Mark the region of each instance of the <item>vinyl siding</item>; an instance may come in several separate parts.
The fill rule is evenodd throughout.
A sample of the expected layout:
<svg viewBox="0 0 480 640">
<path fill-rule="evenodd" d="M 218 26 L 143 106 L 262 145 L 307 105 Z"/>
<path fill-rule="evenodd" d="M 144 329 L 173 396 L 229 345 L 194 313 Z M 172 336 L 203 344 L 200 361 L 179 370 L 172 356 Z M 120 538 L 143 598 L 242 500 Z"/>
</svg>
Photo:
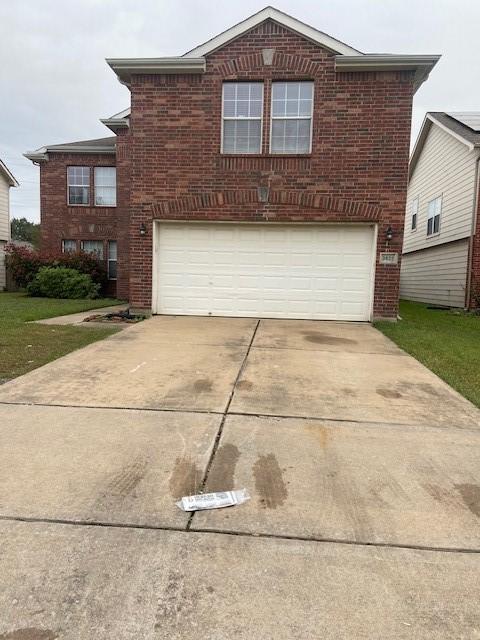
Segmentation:
<svg viewBox="0 0 480 640">
<path fill-rule="evenodd" d="M 436 125 L 432 125 L 408 188 L 404 242 L 403 253 L 450 242 L 470 236 L 475 184 L 475 167 L 478 150 L 471 151 L 468 147 Z M 442 195 L 442 209 L 439 234 L 427 237 L 428 202 Z M 419 204 L 416 232 L 411 230 L 411 219 L 412 203 L 418 196 Z"/>
<path fill-rule="evenodd" d="M 0 240 L 4 240 L 8 241 L 10 237 L 9 232 L 9 186 L 5 178 L 1 172 L 0 175 Z"/>
<path fill-rule="evenodd" d="M 464 307 L 467 270 L 468 248 L 468 240 L 460 241 L 430 248 L 425 250 L 404 255 L 402 261 L 400 284 L 400 298 L 409 300 L 456 307 Z"/>
<path fill-rule="evenodd" d="M 4 262 L 5 257 L 4 250 L 3 251 L 5 244 L 6 246 L 6 242 L 2 240 L 0 240 L 0 291 L 3 291 L 5 289 L 6 283 L 5 260 Z"/>
</svg>

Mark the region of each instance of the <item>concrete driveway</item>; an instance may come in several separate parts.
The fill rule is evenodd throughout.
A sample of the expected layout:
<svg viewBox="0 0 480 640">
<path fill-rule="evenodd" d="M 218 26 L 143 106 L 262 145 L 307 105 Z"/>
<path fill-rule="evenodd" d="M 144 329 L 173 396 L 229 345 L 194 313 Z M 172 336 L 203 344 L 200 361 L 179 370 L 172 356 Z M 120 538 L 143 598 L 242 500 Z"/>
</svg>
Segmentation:
<svg viewBox="0 0 480 640">
<path fill-rule="evenodd" d="M 469 639 L 480 638 L 480 582 L 480 412 L 369 325 L 300 321 L 173 317 L 155 317 L 0 387 L 0 612 L 0 640 L 206 638 L 214 640 L 238 639 Z M 247 487 L 253 499 L 232 509 L 184 514 L 173 503 L 184 494 Z"/>
</svg>

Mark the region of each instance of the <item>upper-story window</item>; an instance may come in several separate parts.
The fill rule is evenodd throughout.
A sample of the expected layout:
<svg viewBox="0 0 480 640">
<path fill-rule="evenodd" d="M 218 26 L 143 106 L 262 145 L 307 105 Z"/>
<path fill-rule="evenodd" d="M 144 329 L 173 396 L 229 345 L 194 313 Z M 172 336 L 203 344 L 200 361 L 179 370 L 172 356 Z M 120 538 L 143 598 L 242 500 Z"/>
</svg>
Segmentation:
<svg viewBox="0 0 480 640">
<path fill-rule="evenodd" d="M 414 231 L 417 229 L 418 207 L 419 209 L 419 199 L 418 197 L 413 200 L 412 204 L 411 213 L 411 230 Z"/>
<path fill-rule="evenodd" d="M 313 101 L 313 81 L 303 81 L 301 82 L 273 82 L 272 87 L 271 124 L 271 134 L 270 149 L 271 153 L 278 153 L 295 154 L 311 152 Z"/>
<path fill-rule="evenodd" d="M 429 202 L 428 207 L 427 232 L 427 236 L 439 233 L 440 229 L 440 221 L 442 206 L 442 197 L 440 196 Z"/>
<path fill-rule="evenodd" d="M 223 83 L 222 112 L 222 153 L 260 153 L 262 141 L 263 93 L 263 82 L 246 82 L 240 83 Z"/>
<path fill-rule="evenodd" d="M 95 196 L 95 205 L 100 206 L 116 206 L 116 167 L 95 167 L 94 172 Z"/>
<path fill-rule="evenodd" d="M 68 205 L 88 205 L 90 196 L 90 167 L 70 166 L 67 171 Z"/>
</svg>

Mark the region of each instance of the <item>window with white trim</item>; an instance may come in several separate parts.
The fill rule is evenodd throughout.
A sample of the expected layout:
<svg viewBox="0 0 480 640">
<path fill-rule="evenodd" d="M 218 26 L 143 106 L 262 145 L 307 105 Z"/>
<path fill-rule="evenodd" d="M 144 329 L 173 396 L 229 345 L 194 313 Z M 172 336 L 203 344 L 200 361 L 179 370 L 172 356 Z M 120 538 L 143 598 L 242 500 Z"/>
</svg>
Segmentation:
<svg viewBox="0 0 480 640">
<path fill-rule="evenodd" d="M 95 167 L 94 172 L 95 200 L 95 206 L 116 206 L 116 167 Z"/>
<path fill-rule="evenodd" d="M 429 202 L 428 207 L 427 230 L 427 236 L 433 235 L 439 233 L 440 229 L 440 221 L 442 206 L 442 197 L 440 196 Z"/>
<path fill-rule="evenodd" d="M 223 84 L 222 107 L 222 153 L 233 153 L 246 154 L 261 153 L 263 109 L 263 82 L 245 82 L 239 83 L 229 82 Z"/>
<path fill-rule="evenodd" d="M 411 230 L 414 231 L 417 229 L 418 210 L 419 206 L 419 199 L 418 197 L 413 200 L 411 207 Z"/>
<path fill-rule="evenodd" d="M 108 262 L 107 266 L 108 270 L 108 280 L 117 280 L 117 241 L 111 239 L 108 243 Z"/>
<path fill-rule="evenodd" d="M 81 242 L 81 247 L 84 252 L 94 254 L 99 260 L 103 259 L 104 249 L 104 245 L 103 241 L 95 240 L 85 240 Z"/>
<path fill-rule="evenodd" d="M 68 205 L 89 205 L 90 189 L 90 167 L 71 166 L 67 168 L 67 175 Z"/>
<path fill-rule="evenodd" d="M 69 253 L 76 252 L 77 248 L 77 244 L 76 240 L 70 239 L 63 239 L 62 242 L 62 252 L 65 253 Z"/>
<path fill-rule="evenodd" d="M 271 129 L 270 152 L 275 153 L 298 154 L 311 152 L 313 101 L 313 91 L 314 83 L 310 81 L 303 81 L 299 82 L 272 82 Z"/>
</svg>

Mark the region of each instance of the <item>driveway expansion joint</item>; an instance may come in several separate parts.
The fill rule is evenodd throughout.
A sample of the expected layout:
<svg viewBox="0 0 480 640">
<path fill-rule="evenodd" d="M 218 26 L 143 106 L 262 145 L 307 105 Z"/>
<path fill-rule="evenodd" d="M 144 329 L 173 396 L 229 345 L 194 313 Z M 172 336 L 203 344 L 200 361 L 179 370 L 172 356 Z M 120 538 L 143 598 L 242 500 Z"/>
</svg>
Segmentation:
<svg viewBox="0 0 480 640">
<path fill-rule="evenodd" d="M 249 343 L 243 359 L 231 389 L 215 439 L 211 454 L 208 462 L 200 488 L 200 493 L 203 493 L 208 479 L 209 473 L 215 458 L 219 445 L 228 412 L 238 383 L 245 368 L 247 360 L 258 330 L 261 320 L 260 318 L 256 323 Z M 196 511 L 192 511 L 187 522 L 186 530 L 189 531 Z"/>
<path fill-rule="evenodd" d="M 154 531 L 166 531 L 180 533 L 188 535 L 192 533 L 206 535 L 217 535 L 235 537 L 281 540 L 322 544 L 332 544 L 357 547 L 367 547 L 440 553 L 467 554 L 475 555 L 480 554 L 480 548 L 444 547 L 396 543 L 360 541 L 348 539 L 325 538 L 312 536 L 300 536 L 284 534 L 273 534 L 215 529 L 204 529 L 191 527 L 185 528 L 165 525 L 159 526 L 153 525 L 126 523 L 113 523 L 98 521 L 91 521 L 33 517 L 0 515 L 0 521 L 26 523 L 58 525 L 77 527 L 93 527 L 107 529 L 124 529 Z"/>
</svg>

